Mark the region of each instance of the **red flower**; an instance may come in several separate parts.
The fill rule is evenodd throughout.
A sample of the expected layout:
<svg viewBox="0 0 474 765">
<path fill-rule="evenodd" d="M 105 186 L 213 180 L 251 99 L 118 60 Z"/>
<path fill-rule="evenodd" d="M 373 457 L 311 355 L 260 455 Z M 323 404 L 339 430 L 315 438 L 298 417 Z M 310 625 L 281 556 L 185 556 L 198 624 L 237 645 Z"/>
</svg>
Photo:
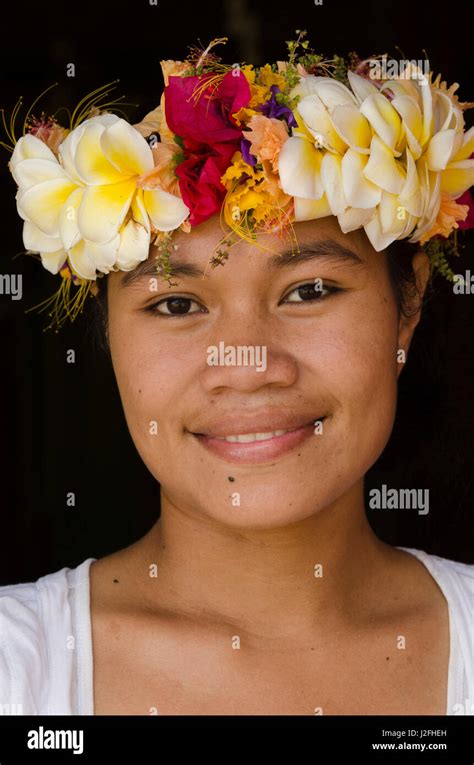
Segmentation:
<svg viewBox="0 0 474 765">
<path fill-rule="evenodd" d="M 194 142 L 210 145 L 228 141 L 239 142 L 242 136 L 242 132 L 231 115 L 242 107 L 247 105 L 250 99 L 250 88 L 244 75 L 235 76 L 229 71 L 216 85 L 212 84 L 215 76 L 211 74 L 185 77 L 173 76 L 169 77 L 169 84 L 164 88 L 166 121 L 172 132 L 184 139 L 190 139 Z M 193 94 L 198 87 L 200 95 L 196 100 Z M 201 90 L 206 81 L 210 82 L 205 89 Z"/>
<path fill-rule="evenodd" d="M 456 203 L 462 205 L 468 205 L 469 209 L 468 214 L 465 220 L 458 222 L 459 229 L 465 229 L 463 230 L 474 228 L 474 201 L 470 190 L 466 190 L 460 197 L 456 199 Z"/>
<path fill-rule="evenodd" d="M 180 190 L 183 200 L 190 210 L 189 222 L 193 227 L 206 220 L 219 210 L 226 193 L 226 189 L 220 182 L 220 178 L 228 167 L 237 147 L 232 143 L 217 144 L 211 149 L 203 145 L 194 151 L 187 151 L 185 160 L 176 167 L 176 174 L 179 179 Z"/>
<path fill-rule="evenodd" d="M 235 151 L 239 149 L 243 133 L 231 115 L 242 107 L 247 105 L 250 99 L 250 89 L 244 74 L 234 75 L 229 71 L 216 85 L 214 74 L 185 77 L 171 76 L 165 89 L 165 117 L 170 130 L 181 139 L 184 160 L 177 166 L 176 171 L 183 200 L 190 210 L 189 222 L 193 226 L 198 225 L 219 210 L 227 190 L 220 182 L 220 178 L 227 168 Z M 199 85 L 199 96 L 196 100 L 193 94 Z M 209 85 L 203 87 L 207 80 Z"/>
</svg>

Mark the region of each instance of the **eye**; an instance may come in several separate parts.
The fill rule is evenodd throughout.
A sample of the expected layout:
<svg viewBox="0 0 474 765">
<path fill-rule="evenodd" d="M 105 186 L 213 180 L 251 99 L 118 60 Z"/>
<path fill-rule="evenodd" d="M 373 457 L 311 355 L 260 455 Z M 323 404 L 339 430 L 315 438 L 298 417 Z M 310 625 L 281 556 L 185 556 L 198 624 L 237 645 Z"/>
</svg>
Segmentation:
<svg viewBox="0 0 474 765">
<path fill-rule="evenodd" d="M 196 313 L 202 311 L 201 306 L 194 300 L 190 298 L 179 296 L 172 296 L 161 300 L 143 309 L 147 312 L 164 316 L 184 316 Z M 190 310 L 194 304 L 197 308 L 197 310 Z"/>
<path fill-rule="evenodd" d="M 287 294 L 286 298 L 282 302 L 290 303 L 303 302 L 309 302 L 320 301 L 326 298 L 330 295 L 341 291 L 341 288 L 340 288 L 323 284 L 319 278 L 314 281 L 300 285 Z"/>
</svg>

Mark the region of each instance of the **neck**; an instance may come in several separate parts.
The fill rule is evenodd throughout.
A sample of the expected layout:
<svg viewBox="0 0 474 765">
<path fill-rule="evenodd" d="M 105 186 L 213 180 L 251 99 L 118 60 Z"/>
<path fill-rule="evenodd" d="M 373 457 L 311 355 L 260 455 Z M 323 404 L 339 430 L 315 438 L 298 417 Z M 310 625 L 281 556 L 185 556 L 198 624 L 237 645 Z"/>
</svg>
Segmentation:
<svg viewBox="0 0 474 765">
<path fill-rule="evenodd" d="M 142 572 L 144 560 L 157 566 L 157 576 L 149 581 L 157 583 L 150 588 L 148 580 L 141 591 L 148 607 L 171 608 L 190 618 L 211 620 L 232 625 L 259 637 L 283 636 L 307 631 L 312 633 L 324 624 L 326 629 L 330 620 L 343 619 L 365 604 L 381 583 L 381 572 L 387 569 L 387 555 L 391 548 L 376 537 L 367 520 L 364 505 L 362 480 L 333 504 L 305 519 L 279 528 L 254 529 L 231 527 L 177 505 L 162 492 L 162 515 L 147 535 L 136 544 Z"/>
</svg>

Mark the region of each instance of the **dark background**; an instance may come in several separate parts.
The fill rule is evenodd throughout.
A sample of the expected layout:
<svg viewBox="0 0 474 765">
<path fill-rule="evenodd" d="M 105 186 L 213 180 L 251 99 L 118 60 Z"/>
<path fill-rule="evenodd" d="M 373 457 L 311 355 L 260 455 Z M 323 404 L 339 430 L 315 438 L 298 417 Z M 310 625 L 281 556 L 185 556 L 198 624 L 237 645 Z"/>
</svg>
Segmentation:
<svg viewBox="0 0 474 765">
<path fill-rule="evenodd" d="M 0 148 L 0 172 L 2 215 L 1 273 L 23 273 L 23 301 L 12 301 L 8 295 L 0 295 L 1 473 L 0 584 L 29 581 L 66 565 L 74 566 L 87 557 L 100 557 L 133 542 L 147 531 L 159 514 L 159 487 L 140 460 L 128 433 L 110 364 L 92 346 L 87 312 L 58 334 L 43 331 L 47 316 L 24 311 L 52 294 L 59 284 L 34 258 L 16 254 L 22 252 L 21 223 L 15 207 L 15 185 L 7 168 L 9 154 Z M 282 5 L 242 0 L 208 2 L 131 0 L 121 4 L 114 0 L 35 3 L 30 0 L 11 6 L 4 21 L 0 59 L 0 104 L 8 114 L 21 94 L 27 108 L 53 81 L 59 84 L 42 99 L 35 116 L 66 106 L 72 109 L 85 94 L 119 77 L 115 95 L 124 95 L 126 117 L 135 123 L 158 104 L 162 88 L 160 59 L 184 59 L 190 45 L 206 45 L 213 37 L 228 36 L 229 43 L 216 49 L 227 63 L 245 61 L 259 65 L 286 57 L 286 40 L 295 38 L 295 29 L 306 29 L 313 49 L 326 54 L 356 52 L 363 58 L 381 52 L 397 58 L 428 58 L 436 75 L 440 71 L 449 84 L 460 81 L 460 100 L 474 100 L 472 76 L 472 27 L 467 0 L 441 8 L 407 0 L 384 2 L 326 0 L 318 7 L 310 0 L 292 0 Z M 382 540 L 473 563 L 472 514 L 474 499 L 473 469 L 474 295 L 454 296 L 449 285 L 439 278 L 413 343 L 407 365 L 401 377 L 398 417 L 389 446 L 367 477 L 367 490 L 385 483 L 390 487 L 430 489 L 430 513 L 423 516 L 409 510 L 368 511 L 370 521 Z M 474 270 L 473 238 L 470 234 L 456 271 Z M 76 492 L 76 507 L 66 506 L 66 493 Z M 66 350 L 75 349 L 76 364 L 66 364 Z M 75 63 L 75 78 L 66 77 L 67 64 Z M 472 124 L 472 112 L 465 112 L 467 127 Z M 18 119 L 17 138 L 23 131 Z"/>
</svg>

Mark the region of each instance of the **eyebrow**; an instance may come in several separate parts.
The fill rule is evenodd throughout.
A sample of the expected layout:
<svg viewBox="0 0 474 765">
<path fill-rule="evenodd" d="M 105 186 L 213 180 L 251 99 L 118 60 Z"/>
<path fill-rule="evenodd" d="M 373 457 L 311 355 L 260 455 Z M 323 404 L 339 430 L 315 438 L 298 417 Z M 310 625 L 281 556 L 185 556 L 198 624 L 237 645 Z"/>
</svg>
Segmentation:
<svg viewBox="0 0 474 765">
<path fill-rule="evenodd" d="M 271 256 L 263 256 L 268 258 L 267 265 L 269 269 L 281 269 L 298 265 L 301 263 L 317 259 L 334 262 L 343 265 L 350 265 L 358 267 L 366 265 L 364 261 L 354 252 L 332 239 L 317 240 L 301 244 L 298 250 L 288 249 Z M 147 277 L 158 277 L 156 257 L 152 257 L 142 262 L 132 271 L 125 272 L 120 283 L 120 287 L 127 287 Z M 204 271 L 198 266 L 191 263 L 170 260 L 170 276 L 204 277 Z"/>
<path fill-rule="evenodd" d="M 332 239 L 316 240 L 301 244 L 299 250 L 294 251 L 286 250 L 269 258 L 268 265 L 269 268 L 285 268 L 289 266 L 297 265 L 302 262 L 318 259 L 358 266 L 366 266 L 365 262 L 353 251 L 349 249 Z"/>
</svg>

